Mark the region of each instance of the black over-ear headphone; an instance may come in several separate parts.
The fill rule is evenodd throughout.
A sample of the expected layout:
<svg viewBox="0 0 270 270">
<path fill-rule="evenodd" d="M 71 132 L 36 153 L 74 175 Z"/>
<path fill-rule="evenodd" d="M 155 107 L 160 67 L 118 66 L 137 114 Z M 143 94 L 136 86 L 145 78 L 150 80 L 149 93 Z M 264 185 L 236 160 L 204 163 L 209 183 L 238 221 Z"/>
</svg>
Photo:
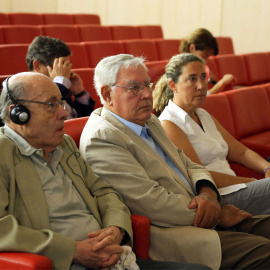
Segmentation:
<svg viewBox="0 0 270 270">
<path fill-rule="evenodd" d="M 29 110 L 26 106 L 18 104 L 17 100 L 11 95 L 10 90 L 8 86 L 8 80 L 9 80 L 11 76 L 6 79 L 6 91 L 9 97 L 15 106 L 11 109 L 10 114 L 10 119 L 15 123 L 21 125 L 25 124 L 30 120 L 30 116 L 31 114 Z"/>
</svg>

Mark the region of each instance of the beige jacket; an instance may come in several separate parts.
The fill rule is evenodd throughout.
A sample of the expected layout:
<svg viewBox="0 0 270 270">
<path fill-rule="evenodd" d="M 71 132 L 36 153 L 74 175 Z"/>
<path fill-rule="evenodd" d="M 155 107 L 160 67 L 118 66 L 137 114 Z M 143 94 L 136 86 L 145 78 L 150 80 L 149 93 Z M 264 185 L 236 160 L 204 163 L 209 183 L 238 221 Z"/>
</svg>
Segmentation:
<svg viewBox="0 0 270 270">
<path fill-rule="evenodd" d="M 3 127 L 0 130 L 0 147 L 1 151 L 0 162 L 0 251 L 16 251 L 29 252 L 44 255 L 50 258 L 52 261 L 54 269 L 69 269 L 72 261 L 75 248 L 75 242 L 74 240 L 50 230 L 48 210 L 38 173 L 32 163 L 30 158 L 22 155 L 16 145 L 7 137 L 3 133 Z M 132 240 L 132 230 L 129 210 L 121 201 L 121 196 L 111 189 L 111 187 L 100 178 L 93 173 L 90 167 L 83 159 L 79 153 L 73 140 L 66 135 L 62 144 L 63 154 L 60 163 L 63 169 L 68 175 L 84 200 L 89 209 L 99 223 L 101 227 L 106 227 L 114 225 L 122 228 L 127 232 Z"/>
<path fill-rule="evenodd" d="M 196 211 L 187 208 L 194 195 L 188 186 L 174 170 L 163 161 L 160 157 L 143 139 L 113 116 L 106 109 L 100 108 L 92 113 L 81 135 L 80 150 L 90 164 L 94 172 L 99 175 L 110 184 L 123 196 L 125 202 L 130 209 L 132 213 L 143 215 L 149 217 L 151 221 L 150 250 L 150 259 L 202 263 L 215 269 L 219 268 L 221 261 L 221 248 L 219 236 L 214 230 L 197 228 L 192 226 Z M 204 178 L 215 185 L 208 171 L 200 165 L 194 163 L 183 154 L 182 150 L 177 150 L 175 146 L 166 135 L 156 116 L 152 115 L 151 119 L 147 121 L 151 134 L 176 165 L 195 190 L 196 182 Z"/>
</svg>

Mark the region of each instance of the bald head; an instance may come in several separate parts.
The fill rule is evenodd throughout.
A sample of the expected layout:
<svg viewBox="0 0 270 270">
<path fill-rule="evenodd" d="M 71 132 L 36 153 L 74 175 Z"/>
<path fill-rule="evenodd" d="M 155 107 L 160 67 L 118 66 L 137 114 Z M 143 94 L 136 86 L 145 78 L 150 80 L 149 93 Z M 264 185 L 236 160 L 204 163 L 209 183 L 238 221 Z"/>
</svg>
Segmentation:
<svg viewBox="0 0 270 270">
<path fill-rule="evenodd" d="M 41 95 L 43 91 L 46 91 L 46 89 L 51 88 L 55 89 L 55 91 L 59 91 L 55 83 L 48 77 L 44 75 L 39 73 L 27 72 L 24 72 L 13 75 L 3 82 L 3 90 L 1 94 L 0 101 L 0 106 L 1 114 L 0 116 L 3 122 L 6 123 L 10 121 L 9 111 L 11 106 L 14 104 L 14 100 L 25 99 L 32 99 L 30 100 L 36 99 Z"/>
</svg>

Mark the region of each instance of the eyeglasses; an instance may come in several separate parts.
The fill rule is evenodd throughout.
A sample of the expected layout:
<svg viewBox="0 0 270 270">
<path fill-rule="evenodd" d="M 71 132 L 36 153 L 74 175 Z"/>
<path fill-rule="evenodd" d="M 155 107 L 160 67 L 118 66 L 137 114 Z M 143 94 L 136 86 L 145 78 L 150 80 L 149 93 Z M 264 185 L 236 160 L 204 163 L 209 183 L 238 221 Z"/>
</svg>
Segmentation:
<svg viewBox="0 0 270 270">
<path fill-rule="evenodd" d="M 56 100 L 49 102 L 34 101 L 32 100 L 18 99 L 17 101 L 27 102 L 36 103 L 40 104 L 47 105 L 53 110 L 57 110 L 59 108 L 59 104 L 60 105 L 65 109 L 67 102 L 66 104 L 66 100 L 62 100 L 60 101 Z"/>
<path fill-rule="evenodd" d="M 136 84 L 132 86 L 126 86 L 114 85 L 112 86 L 119 87 L 132 90 L 132 92 L 135 96 L 139 95 L 144 91 L 142 90 L 146 87 L 151 94 L 153 92 L 155 87 L 155 83 L 147 83 L 143 84 Z"/>
</svg>

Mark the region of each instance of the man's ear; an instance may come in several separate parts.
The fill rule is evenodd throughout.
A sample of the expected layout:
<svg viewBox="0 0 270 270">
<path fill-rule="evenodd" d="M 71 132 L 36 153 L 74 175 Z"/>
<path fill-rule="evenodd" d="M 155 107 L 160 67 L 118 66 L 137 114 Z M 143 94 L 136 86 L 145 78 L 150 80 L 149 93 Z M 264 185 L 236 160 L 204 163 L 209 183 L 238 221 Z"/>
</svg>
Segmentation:
<svg viewBox="0 0 270 270">
<path fill-rule="evenodd" d="M 103 98 L 108 105 L 110 105 L 111 99 L 111 92 L 112 92 L 111 88 L 107 85 L 103 85 L 101 88 L 101 94 Z"/>
<path fill-rule="evenodd" d="M 42 72 L 40 70 L 40 65 L 41 65 L 39 61 L 35 59 L 33 62 L 33 71 L 36 72 L 40 72 L 38 73 Z"/>
<path fill-rule="evenodd" d="M 196 48 L 194 44 L 190 44 L 189 47 L 189 52 L 191 53 L 195 53 L 193 52 L 197 49 Z"/>
</svg>

